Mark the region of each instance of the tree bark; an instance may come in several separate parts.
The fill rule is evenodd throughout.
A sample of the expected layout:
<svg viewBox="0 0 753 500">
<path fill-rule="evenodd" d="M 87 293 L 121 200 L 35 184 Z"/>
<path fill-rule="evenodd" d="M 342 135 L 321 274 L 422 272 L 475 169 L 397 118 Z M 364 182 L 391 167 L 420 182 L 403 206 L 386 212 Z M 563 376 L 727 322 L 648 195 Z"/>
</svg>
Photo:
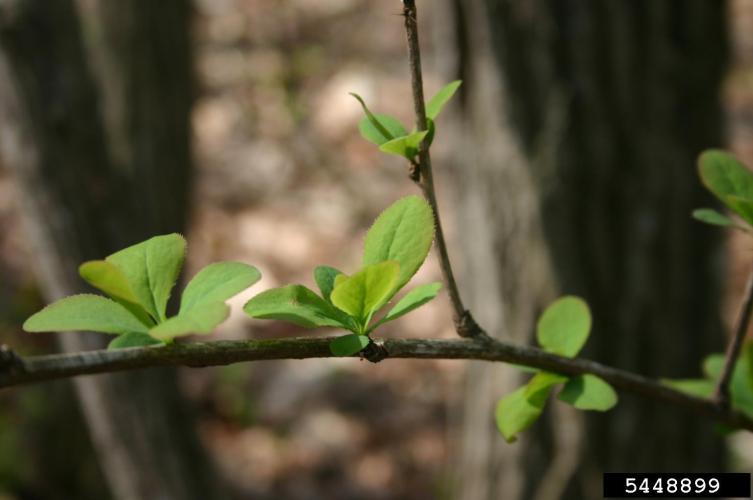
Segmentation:
<svg viewBox="0 0 753 500">
<path fill-rule="evenodd" d="M 464 165 L 456 170 L 461 193 L 460 218 L 467 272 L 464 279 L 471 308 L 487 331 L 513 331 L 529 342 L 538 313 L 556 294 L 573 293 L 585 297 L 594 312 L 594 330 L 583 354 L 596 360 L 655 377 L 697 376 L 702 356 L 722 347 L 718 313 L 720 232 L 691 221 L 690 210 L 710 203 L 695 174 L 695 158 L 701 150 L 723 142 L 719 92 L 726 60 L 725 3 L 700 0 L 658 2 L 647 0 L 481 0 L 451 2 L 460 54 L 455 72 L 466 80 L 463 111 L 467 145 L 457 159 Z M 609 414 L 583 415 L 557 402 L 519 445 L 505 445 L 492 426 L 493 402 L 517 384 L 519 375 L 495 367 L 473 366 L 469 369 L 463 420 L 465 444 L 461 459 L 459 498 L 600 498 L 601 472 L 612 470 L 689 471 L 718 470 L 722 465 L 722 442 L 707 423 L 626 396 Z"/>
<path fill-rule="evenodd" d="M 191 98 L 191 74 L 188 30 L 190 6 L 185 1 L 143 2 L 132 1 L 102 2 L 102 12 L 83 16 L 85 28 L 101 30 L 100 44 L 85 45 L 80 18 L 71 0 L 11 0 L 0 4 L 0 153 L 19 183 L 39 280 L 49 301 L 82 290 L 76 267 L 83 260 L 103 257 L 116 250 L 160 233 L 180 231 L 185 227 L 190 174 L 189 117 Z M 197 438 L 191 413 L 181 397 L 174 370 L 162 369 L 76 380 L 76 387 L 100 462 L 116 499 L 208 499 L 221 497 L 214 474 Z M 77 351 L 103 346 L 102 335 L 68 334 L 60 337 L 66 351 Z"/>
</svg>

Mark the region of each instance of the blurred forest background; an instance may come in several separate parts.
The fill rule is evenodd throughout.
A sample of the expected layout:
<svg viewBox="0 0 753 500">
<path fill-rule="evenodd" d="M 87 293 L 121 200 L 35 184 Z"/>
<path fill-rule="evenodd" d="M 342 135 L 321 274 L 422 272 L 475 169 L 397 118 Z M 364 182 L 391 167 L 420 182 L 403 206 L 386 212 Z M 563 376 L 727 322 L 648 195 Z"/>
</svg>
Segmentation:
<svg viewBox="0 0 753 500">
<path fill-rule="evenodd" d="M 48 301 L 82 289 L 76 265 L 162 232 L 183 231 L 189 240 L 188 276 L 210 261 L 235 258 L 258 266 L 264 279 L 232 303 L 234 312 L 212 339 L 235 339 L 326 334 L 245 318 L 239 306 L 262 289 L 294 282 L 312 285 L 311 269 L 319 263 L 354 270 L 368 223 L 394 199 L 416 191 L 401 161 L 381 154 L 357 134 L 361 109 L 348 92 L 358 92 L 376 109 L 413 123 L 401 3 L 364 0 L 0 0 L 0 341 L 24 355 L 93 348 L 103 341 L 95 335 L 29 335 L 21 332 L 22 321 Z M 703 148 L 727 146 L 753 166 L 753 0 L 422 0 L 418 2 L 427 95 L 456 77 L 465 81 L 461 94 L 440 120 L 433 151 L 440 202 L 460 283 L 477 320 L 492 334 L 526 343 L 541 307 L 561 292 L 583 294 L 595 310 L 595 328 L 585 356 L 655 377 L 695 377 L 704 353 L 721 350 L 751 261 L 750 240 L 693 222 L 689 211 L 712 203 L 696 179 L 694 159 Z M 251 363 L 205 369 L 153 370 L 56 382 L 0 392 L 0 499 L 472 499 L 600 499 L 602 471 L 680 471 L 750 470 L 753 465 L 753 436 L 718 436 L 709 421 L 628 396 L 608 415 L 582 415 L 558 403 L 516 445 L 506 445 L 493 426 L 493 406 L 521 377 L 508 367 L 458 361 L 366 361 L 332 359 Z M 449 305 L 444 296 L 384 329 L 387 336 L 454 338 Z M 420 283 L 441 279 L 433 256 L 415 277 Z"/>
</svg>

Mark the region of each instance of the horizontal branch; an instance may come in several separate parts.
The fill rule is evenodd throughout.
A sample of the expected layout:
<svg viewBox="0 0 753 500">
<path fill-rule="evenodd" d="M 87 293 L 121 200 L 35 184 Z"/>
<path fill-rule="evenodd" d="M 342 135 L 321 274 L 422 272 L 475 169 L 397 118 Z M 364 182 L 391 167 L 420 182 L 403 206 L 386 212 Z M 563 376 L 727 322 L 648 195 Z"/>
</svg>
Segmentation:
<svg viewBox="0 0 753 500">
<path fill-rule="evenodd" d="M 224 365 L 247 361 L 333 357 L 329 349 L 330 338 L 288 338 L 284 339 L 182 343 L 163 347 L 143 347 L 106 351 L 102 350 L 21 358 L 6 350 L 0 352 L 0 389 L 28 383 L 86 375 L 164 366 L 181 366 L 198 367 Z M 561 357 L 530 346 L 520 346 L 485 337 L 477 339 L 448 340 L 430 339 L 399 339 L 375 340 L 369 359 L 402 358 L 425 359 L 466 359 L 519 364 L 567 375 L 575 375 L 589 373 L 601 377 L 619 390 L 685 408 L 691 412 L 711 418 L 729 426 L 753 431 L 753 421 L 736 410 L 721 408 L 710 400 L 689 395 L 662 384 L 655 380 L 588 360 Z"/>
</svg>

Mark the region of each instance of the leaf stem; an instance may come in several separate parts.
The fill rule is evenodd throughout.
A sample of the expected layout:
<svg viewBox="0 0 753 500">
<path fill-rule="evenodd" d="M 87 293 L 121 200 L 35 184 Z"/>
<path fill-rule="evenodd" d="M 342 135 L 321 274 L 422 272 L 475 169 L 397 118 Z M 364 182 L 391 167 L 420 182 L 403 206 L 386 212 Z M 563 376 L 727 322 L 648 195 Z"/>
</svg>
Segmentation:
<svg viewBox="0 0 753 500">
<path fill-rule="evenodd" d="M 428 142 L 425 138 L 420 144 L 417 163 L 412 164 L 411 178 L 421 187 L 424 196 L 431 207 L 434 214 L 436 225 L 436 242 L 440 260 L 440 265 L 447 287 L 448 293 L 453 309 L 456 330 L 461 337 L 469 337 L 484 336 L 483 332 L 473 318 L 470 312 L 464 307 L 453 272 L 440 218 L 433 180 L 431 161 Z M 416 130 L 420 132 L 428 130 L 423 88 L 423 82 L 415 0 L 403 0 L 403 13 L 405 21 L 415 118 Z"/>
<path fill-rule="evenodd" d="M 735 365 L 738 358 L 750 323 L 751 315 L 753 311 L 753 268 L 749 275 L 738 314 L 733 336 L 729 341 L 725 355 L 723 369 L 715 390 L 714 398 L 717 404 L 723 409 L 729 408 L 730 404 L 730 399 L 729 388 Z"/>
</svg>

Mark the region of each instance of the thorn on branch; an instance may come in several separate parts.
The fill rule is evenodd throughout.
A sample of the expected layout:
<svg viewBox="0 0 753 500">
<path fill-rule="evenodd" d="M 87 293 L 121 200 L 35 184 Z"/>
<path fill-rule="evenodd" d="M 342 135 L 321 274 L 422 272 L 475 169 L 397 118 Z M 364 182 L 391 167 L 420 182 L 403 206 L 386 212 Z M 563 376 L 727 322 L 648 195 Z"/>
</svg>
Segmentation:
<svg viewBox="0 0 753 500">
<path fill-rule="evenodd" d="M 362 350 L 362 354 L 364 358 L 373 363 L 377 363 L 387 358 L 389 354 L 387 350 L 381 343 L 377 343 L 372 340 L 370 340 L 369 344 Z"/>
</svg>

